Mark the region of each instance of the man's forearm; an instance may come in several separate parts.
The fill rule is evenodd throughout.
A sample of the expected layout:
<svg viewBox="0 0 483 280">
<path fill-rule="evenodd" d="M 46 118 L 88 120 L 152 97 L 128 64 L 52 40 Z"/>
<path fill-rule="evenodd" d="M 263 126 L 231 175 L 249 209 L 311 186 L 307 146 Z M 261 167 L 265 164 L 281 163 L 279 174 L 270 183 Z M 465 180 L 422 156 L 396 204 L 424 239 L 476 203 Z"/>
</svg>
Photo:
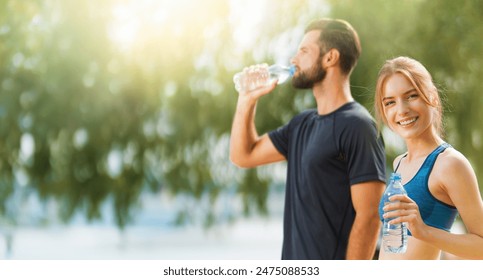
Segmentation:
<svg viewBox="0 0 483 280">
<path fill-rule="evenodd" d="M 346 255 L 346 260 L 369 260 L 373 258 L 378 241 L 381 224 L 378 218 L 367 218 L 363 219 L 356 216 L 350 235 Z"/>
<path fill-rule="evenodd" d="M 240 97 L 238 101 L 231 132 L 230 143 L 230 158 L 232 162 L 238 165 L 243 165 L 243 161 L 250 153 L 258 138 L 258 135 L 254 123 L 256 107 L 256 102 L 248 100 Z"/>
</svg>

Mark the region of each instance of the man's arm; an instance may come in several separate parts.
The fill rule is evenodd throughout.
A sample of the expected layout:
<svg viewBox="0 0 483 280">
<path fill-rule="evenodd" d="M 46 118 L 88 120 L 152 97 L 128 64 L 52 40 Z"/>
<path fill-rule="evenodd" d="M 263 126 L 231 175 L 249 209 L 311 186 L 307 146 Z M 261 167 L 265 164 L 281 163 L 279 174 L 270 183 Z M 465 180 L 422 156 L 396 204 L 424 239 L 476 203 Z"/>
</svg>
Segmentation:
<svg viewBox="0 0 483 280">
<path fill-rule="evenodd" d="M 285 160 L 284 156 L 276 149 L 267 134 L 259 137 L 255 127 L 255 121 L 254 123 L 257 102 L 260 97 L 269 93 L 275 88 L 276 82 L 271 84 L 254 90 L 249 92 L 240 92 L 231 132 L 230 143 L 230 160 L 238 166 L 248 168 L 270 163 Z"/>
<path fill-rule="evenodd" d="M 378 205 L 379 203 L 385 188 L 385 183 L 378 181 L 374 181 L 357 184 L 351 186 L 351 193 L 353 205 L 356 212 L 355 220 L 351 230 L 347 248 L 346 259 L 351 260 L 357 260 L 364 259 L 368 260 L 372 259 L 374 255 L 381 226 L 378 213 Z"/>
</svg>

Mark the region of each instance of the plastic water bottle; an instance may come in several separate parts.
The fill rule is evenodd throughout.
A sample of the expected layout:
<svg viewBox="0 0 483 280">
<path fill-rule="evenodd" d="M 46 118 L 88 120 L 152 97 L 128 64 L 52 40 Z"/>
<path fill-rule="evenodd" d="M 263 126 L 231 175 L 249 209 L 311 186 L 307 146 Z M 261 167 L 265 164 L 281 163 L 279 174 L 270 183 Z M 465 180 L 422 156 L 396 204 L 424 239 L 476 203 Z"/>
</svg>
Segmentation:
<svg viewBox="0 0 483 280">
<path fill-rule="evenodd" d="M 251 66 L 254 68 L 251 70 L 259 72 L 259 75 L 257 79 L 253 79 L 249 84 L 244 81 L 244 73 L 240 72 L 234 75 L 233 80 L 235 84 L 235 89 L 239 92 L 247 90 L 252 90 L 265 85 L 269 84 L 275 80 L 278 80 L 277 85 L 286 82 L 289 78 L 293 76 L 296 70 L 295 65 L 288 66 L 284 66 L 275 64 L 268 67 L 267 65 L 263 65 Z"/>
<path fill-rule="evenodd" d="M 407 227 L 406 223 L 391 224 L 387 223 L 394 218 L 385 218 L 383 224 L 382 246 L 386 252 L 395 253 L 405 253 L 407 248 Z M 407 194 L 401 182 L 401 175 L 398 173 L 391 173 L 390 181 L 383 195 L 383 199 L 384 205 L 388 204 L 394 201 L 389 201 L 389 197 L 398 194 Z"/>
</svg>

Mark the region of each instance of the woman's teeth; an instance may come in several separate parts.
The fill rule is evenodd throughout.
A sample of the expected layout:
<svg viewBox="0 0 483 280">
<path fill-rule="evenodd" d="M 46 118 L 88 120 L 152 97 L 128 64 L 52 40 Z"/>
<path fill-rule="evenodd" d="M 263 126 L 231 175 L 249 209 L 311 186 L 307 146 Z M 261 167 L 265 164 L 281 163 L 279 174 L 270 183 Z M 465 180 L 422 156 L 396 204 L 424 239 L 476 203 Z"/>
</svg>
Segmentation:
<svg viewBox="0 0 483 280">
<path fill-rule="evenodd" d="M 401 121 L 397 123 L 403 126 L 406 126 L 416 121 L 417 119 L 417 117 L 409 119 L 402 121 Z"/>
</svg>

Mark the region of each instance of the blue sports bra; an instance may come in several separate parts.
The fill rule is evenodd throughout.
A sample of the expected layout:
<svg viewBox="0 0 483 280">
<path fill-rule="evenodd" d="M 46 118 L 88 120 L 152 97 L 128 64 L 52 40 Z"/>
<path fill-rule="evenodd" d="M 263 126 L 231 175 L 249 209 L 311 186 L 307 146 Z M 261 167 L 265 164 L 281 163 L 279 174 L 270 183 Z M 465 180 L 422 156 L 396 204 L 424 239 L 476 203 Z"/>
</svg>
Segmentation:
<svg viewBox="0 0 483 280">
<path fill-rule="evenodd" d="M 410 198 L 415 201 L 419 208 L 420 213 L 423 220 L 427 225 L 441 229 L 449 232 L 453 224 L 458 213 L 456 208 L 437 199 L 430 193 L 428 183 L 430 174 L 438 155 L 451 145 L 443 143 L 434 150 L 426 159 L 414 177 L 404 185 L 405 190 Z M 383 221 L 383 202 L 381 199 L 379 206 L 379 213 L 381 221 Z M 403 158 L 407 156 L 406 153 L 400 160 L 394 172 L 396 172 Z"/>
</svg>

